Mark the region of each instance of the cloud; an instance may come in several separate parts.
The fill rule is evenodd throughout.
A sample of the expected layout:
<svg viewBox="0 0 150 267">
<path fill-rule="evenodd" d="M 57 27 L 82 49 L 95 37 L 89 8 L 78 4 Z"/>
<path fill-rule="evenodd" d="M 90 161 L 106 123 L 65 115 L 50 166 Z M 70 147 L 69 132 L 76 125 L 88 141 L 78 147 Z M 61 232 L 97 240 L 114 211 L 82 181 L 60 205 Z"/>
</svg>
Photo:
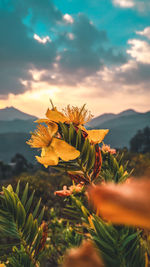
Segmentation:
<svg viewBox="0 0 150 267">
<path fill-rule="evenodd" d="M 0 30 L 1 34 L 0 55 L 1 76 L 0 95 L 4 97 L 10 92 L 16 94 L 22 93 L 32 87 L 32 81 L 34 81 L 31 70 L 39 71 L 43 70 L 44 72 L 41 76 L 41 81 L 45 81 L 55 85 L 65 84 L 72 85 L 76 85 L 83 81 L 86 77 L 90 76 L 100 69 L 106 64 L 119 64 L 125 62 L 125 57 L 121 51 L 117 51 L 116 47 L 112 47 L 108 39 L 106 31 L 98 29 L 91 21 L 88 17 L 83 14 L 79 14 L 74 18 L 68 14 L 64 14 L 56 8 L 51 0 L 32 0 L 20 1 L 12 0 L 5 3 L 5 7 L 0 12 Z M 46 34 L 42 35 L 38 33 L 37 26 L 38 23 L 47 26 Z"/>
<path fill-rule="evenodd" d="M 133 40 L 129 40 L 128 43 L 129 44 L 131 45 L 131 48 L 127 50 L 127 53 L 131 55 L 131 57 L 135 58 L 137 62 L 140 62 L 144 64 L 150 64 L 150 44 L 148 42 L 136 39 L 131 39 Z"/>
<path fill-rule="evenodd" d="M 74 40 L 75 37 L 73 33 L 68 33 L 68 37 L 70 40 Z"/>
<path fill-rule="evenodd" d="M 79 14 L 72 26 L 71 32 L 67 33 L 67 32 L 62 33 L 59 37 L 57 41 L 64 49 L 60 50 L 59 55 L 60 55 L 60 59 L 58 63 L 59 65 L 59 73 L 62 73 L 62 77 L 65 77 L 64 83 L 73 84 L 77 84 L 83 80 L 86 77 L 93 74 L 101 68 L 106 64 L 117 64 L 122 63 L 126 61 L 126 59 L 122 52 L 119 49 L 112 47 L 108 39 L 106 31 L 100 30 L 92 23 L 88 17 L 83 14 Z M 59 81 L 59 79 L 56 80 Z"/>
<path fill-rule="evenodd" d="M 33 38 L 39 42 L 39 43 L 43 43 L 44 44 L 48 42 L 51 42 L 51 40 L 49 36 L 46 36 L 42 38 L 36 34 L 34 34 Z"/>
<path fill-rule="evenodd" d="M 1 79 L 0 92 L 1 97 L 9 96 L 10 101 L 14 101 L 16 96 L 18 107 L 23 101 L 23 97 L 31 104 L 33 100 L 37 96 L 38 105 L 42 106 L 42 101 L 49 98 L 48 93 L 51 97 L 55 91 L 57 101 L 61 104 L 62 99 L 66 102 L 74 104 L 78 102 L 82 104 L 83 98 L 87 101 L 93 99 L 96 103 L 100 98 L 105 99 L 105 105 L 110 95 L 114 101 L 117 94 L 117 100 L 121 102 L 121 92 L 123 96 L 131 94 L 136 95 L 137 89 L 141 95 L 149 90 L 150 81 L 149 74 L 150 69 L 149 54 L 150 45 L 148 41 L 141 40 L 137 37 L 129 40 L 127 50 L 118 46 L 112 45 L 109 39 L 106 31 L 95 25 L 94 20 L 91 24 L 91 18 L 82 13 L 72 16 L 68 14 L 62 14 L 54 5 L 52 1 L 44 0 L 42 6 L 42 1 L 27 0 L 22 2 L 14 1 L 15 5 L 14 10 L 3 10 L 0 14 L 0 26 L 1 38 L 0 55 L 1 61 L 0 66 L 1 68 L 0 81 Z M 149 30 L 145 30 L 138 32 L 139 36 L 148 36 Z M 46 26 L 46 31 L 38 30 L 38 24 Z M 111 108 L 115 103 L 111 105 L 111 98 L 108 102 Z M 99 105 L 96 104 L 95 110 L 99 110 Z"/>
<path fill-rule="evenodd" d="M 124 57 L 123 53 L 116 52 L 116 48 L 111 47 L 105 31 L 101 31 L 96 28 L 94 24 L 91 24 L 88 18 L 80 14 L 71 26 L 68 31 L 62 33 L 55 42 L 40 43 L 33 39 L 29 39 L 27 43 L 30 48 L 30 40 L 35 49 L 37 45 L 39 49 L 29 64 L 28 52 L 26 54 L 27 60 L 19 58 L 16 64 L 17 68 L 13 68 L 13 79 L 8 79 L 9 91 L 12 84 L 17 85 L 17 97 L 13 94 L 9 95 L 7 103 L 14 104 L 19 108 L 25 107 L 23 111 L 32 113 L 32 109 L 36 115 L 41 116 L 45 111 L 43 104 L 49 105 L 49 97 L 52 97 L 55 103 L 60 107 L 69 103 L 73 105 L 82 105 L 83 101 L 89 103 L 88 107 L 94 114 L 98 115 L 102 112 L 118 112 L 131 107 L 145 112 L 149 107 L 150 87 L 150 74 L 149 52 L 150 48 L 148 42 L 135 38 L 128 41 L 128 48 L 127 50 L 129 58 Z M 48 55 L 52 44 L 55 48 L 55 56 L 49 60 L 44 59 L 42 64 L 42 54 Z M 92 40 L 88 39 L 87 33 L 81 38 L 83 31 L 88 29 Z M 1 100 L 0 105 L 5 106 L 6 100 Z M 41 53 L 41 59 L 36 59 L 37 53 Z M 69 38 L 68 33 L 73 34 L 73 38 Z M 66 61 L 61 59 L 66 54 Z M 15 62 L 16 56 L 14 56 L 13 63 Z M 22 83 L 22 89 L 18 86 Z M 95 53 L 95 57 L 93 60 L 93 53 Z M 8 71 L 11 72 L 12 65 Z M 6 72 L 2 78 L 6 77 Z M 19 37 L 22 38 L 20 33 Z M 7 72 L 7 68 L 4 69 Z"/>
<path fill-rule="evenodd" d="M 84 81 L 84 86 L 89 85 L 93 88 L 95 88 L 95 94 L 99 97 L 100 95 L 104 97 L 109 95 L 109 94 L 122 92 L 122 95 L 128 94 L 134 95 L 141 95 L 141 100 L 144 93 L 145 97 L 148 93 L 150 96 L 150 74 L 149 76 L 150 70 L 150 46 L 149 42 L 137 39 L 132 39 L 127 42 L 130 46 L 126 51 L 130 56 L 127 62 L 124 63 L 117 66 L 114 65 L 104 66 L 91 76 L 87 77 Z M 100 83 L 101 89 L 98 86 Z"/>
<path fill-rule="evenodd" d="M 126 52 L 131 56 L 127 62 L 116 67 L 114 66 L 113 65 L 111 69 L 105 68 L 105 70 L 101 73 L 103 81 L 108 79 L 109 76 L 109 81 L 113 84 L 115 88 L 123 88 L 121 89 L 132 93 L 137 92 L 143 94 L 141 93 L 147 94 L 150 90 L 150 74 L 149 76 L 150 70 L 150 44 L 148 41 L 144 41 L 139 39 L 129 39 L 128 43 L 130 47 L 129 47 Z M 147 34 L 148 31 L 143 30 L 142 33 Z"/>
<path fill-rule="evenodd" d="M 74 20 L 72 16 L 68 14 L 64 14 L 66 15 L 63 15 L 63 20 L 64 18 L 65 22 L 72 24 L 74 21 Z"/>
<path fill-rule="evenodd" d="M 136 31 L 136 34 L 140 34 L 139 35 L 147 37 L 149 40 L 150 38 L 150 27 L 146 27 L 143 31 Z"/>
<path fill-rule="evenodd" d="M 150 44 L 147 42 L 142 40 L 136 39 L 132 39 L 127 42 L 131 46 L 129 47 L 131 48 L 127 49 L 127 52 L 131 57 L 126 63 L 116 67 L 112 66 L 111 70 L 106 68 L 104 72 L 103 70 L 102 76 L 102 80 L 106 79 L 107 80 L 109 75 L 109 79 L 116 89 L 117 88 L 123 88 L 131 93 L 136 92 L 146 93 L 150 92 L 150 74 L 149 76 L 150 70 Z"/>
<path fill-rule="evenodd" d="M 121 8 L 132 8 L 137 10 L 142 13 L 144 12 L 148 12 L 150 9 L 150 1 L 148 0 L 112 0 L 112 1 L 115 6 L 119 6 Z"/>
<path fill-rule="evenodd" d="M 50 25 L 55 24 L 58 22 L 61 22 L 63 19 L 61 11 L 57 9 L 58 8 L 54 5 L 53 0 L 26 0 L 22 1 L 10 0 L 11 1 L 7 1 L 7 9 L 13 9 L 21 18 L 25 18 L 28 17 L 28 21 L 32 24 L 34 25 L 37 23 L 42 22 L 48 26 L 52 26 Z"/>
<path fill-rule="evenodd" d="M 119 6 L 122 8 L 131 8 L 135 6 L 134 0 L 113 0 L 114 5 Z"/>
<path fill-rule="evenodd" d="M 125 88 L 129 88 L 130 92 L 133 91 L 134 91 L 134 86 L 132 89 L 132 85 L 134 85 L 137 91 L 138 90 L 140 92 L 148 92 L 150 87 L 150 74 L 149 76 L 150 70 L 150 64 L 145 65 L 145 64 L 129 61 L 127 64 L 122 66 L 115 71 L 114 76 L 114 81 L 123 85 L 127 87 Z"/>
<path fill-rule="evenodd" d="M 21 80 L 28 80 L 29 82 L 32 80 L 32 76 L 29 72 L 29 69 L 33 67 L 33 66 L 39 69 L 46 68 L 50 67 L 56 55 L 56 48 L 54 43 L 47 42 L 44 46 L 40 43 L 35 40 L 29 36 L 31 32 L 33 37 L 32 29 L 26 26 L 22 21 L 19 15 L 14 12 L 2 11 L 1 9 L 0 14 L 0 30 L 1 34 L 0 55 L 1 60 L 0 63 L 1 70 L 0 77 L 1 75 L 0 95 L 6 95 L 10 92 L 13 92 L 15 94 L 25 91 L 27 87 L 22 84 Z"/>
</svg>

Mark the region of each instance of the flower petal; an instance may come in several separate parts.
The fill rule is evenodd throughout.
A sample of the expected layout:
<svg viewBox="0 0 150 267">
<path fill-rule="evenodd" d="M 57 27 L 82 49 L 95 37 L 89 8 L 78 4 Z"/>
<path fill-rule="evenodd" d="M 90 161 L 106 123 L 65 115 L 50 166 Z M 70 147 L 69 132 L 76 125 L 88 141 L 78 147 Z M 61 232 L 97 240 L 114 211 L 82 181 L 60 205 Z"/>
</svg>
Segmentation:
<svg viewBox="0 0 150 267">
<path fill-rule="evenodd" d="M 92 141 L 94 143 L 101 143 L 106 135 L 109 131 L 108 129 L 102 129 L 98 130 L 89 130 L 87 131 L 88 135 L 88 138 L 90 142 Z"/>
<path fill-rule="evenodd" d="M 47 147 L 49 148 L 43 148 L 41 153 L 41 157 L 37 156 L 36 157 L 37 161 L 42 164 L 47 168 L 50 165 L 57 165 L 58 163 L 58 157 L 52 147 Z"/>
<path fill-rule="evenodd" d="M 91 187 L 89 191 L 89 195 L 90 199 L 94 204 L 100 214 L 106 219 L 114 223 L 116 223 L 128 225 L 137 226 L 150 229 L 150 180 L 147 179 L 139 181 L 134 181 L 134 183 L 132 179 L 130 184 L 125 183 L 121 185 L 107 184 L 107 185 Z"/>
<path fill-rule="evenodd" d="M 39 123 L 44 123 L 48 125 L 48 130 L 51 136 L 52 136 L 56 133 L 58 129 L 58 125 L 54 122 L 53 122 L 48 119 L 39 119 L 33 122 L 37 123 L 41 124 Z"/>
<path fill-rule="evenodd" d="M 75 149 L 75 148 L 64 141 L 60 139 L 54 138 L 53 139 L 51 143 L 51 146 L 54 148 L 55 152 L 59 158 L 60 157 L 62 160 L 67 161 L 72 160 L 77 158 L 78 156 L 79 158 L 80 153 L 79 151 Z"/>
<path fill-rule="evenodd" d="M 52 110 L 48 109 L 46 113 L 46 117 L 52 121 L 57 122 L 62 122 L 62 123 L 66 121 L 68 118 L 65 116 L 60 112 L 56 110 Z"/>
<path fill-rule="evenodd" d="M 37 119 L 37 120 L 33 122 L 38 123 L 44 123 L 48 124 L 49 120 L 47 119 Z"/>
<path fill-rule="evenodd" d="M 50 144 L 52 137 L 49 131 L 48 132 L 48 128 L 41 124 L 39 124 L 36 130 L 32 133 L 31 138 L 27 143 L 28 144 L 32 147 L 37 148 L 47 147 Z"/>
<path fill-rule="evenodd" d="M 58 131 L 58 125 L 57 124 L 53 122 L 49 122 L 48 125 L 48 131 L 51 137 L 52 136 Z"/>
</svg>

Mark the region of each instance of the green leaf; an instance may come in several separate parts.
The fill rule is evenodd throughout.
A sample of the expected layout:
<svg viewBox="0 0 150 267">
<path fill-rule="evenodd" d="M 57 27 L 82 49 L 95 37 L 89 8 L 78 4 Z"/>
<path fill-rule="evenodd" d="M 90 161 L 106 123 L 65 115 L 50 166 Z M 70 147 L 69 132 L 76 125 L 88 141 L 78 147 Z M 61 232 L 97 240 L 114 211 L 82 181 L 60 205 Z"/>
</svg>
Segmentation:
<svg viewBox="0 0 150 267">
<path fill-rule="evenodd" d="M 81 153 L 81 156 L 80 156 L 82 164 L 85 164 L 89 157 L 90 147 L 89 139 L 87 138 L 84 143 Z"/>
<path fill-rule="evenodd" d="M 24 225 L 23 235 L 26 240 L 27 238 L 29 233 L 30 233 L 33 223 L 33 215 L 30 213 L 26 222 L 25 227 Z"/>
<path fill-rule="evenodd" d="M 40 225 L 42 221 L 44 215 L 45 209 L 45 207 L 43 207 L 37 219 L 38 221 L 38 225 Z"/>
<path fill-rule="evenodd" d="M 21 202 L 19 201 L 17 204 L 17 217 L 16 221 L 17 221 L 18 228 L 22 228 L 25 222 L 26 217 L 26 213 L 24 208 Z"/>
<path fill-rule="evenodd" d="M 123 243 L 122 247 L 125 248 L 125 246 L 127 246 L 130 242 L 131 241 L 135 240 L 136 242 L 137 240 L 138 233 L 136 232 L 134 233 L 133 234 L 128 236 Z"/>
<path fill-rule="evenodd" d="M 75 146 L 76 144 L 76 132 L 74 127 L 71 123 L 70 125 L 69 130 L 69 144 Z"/>
<path fill-rule="evenodd" d="M 14 198 L 13 198 L 11 193 L 4 187 L 2 187 L 5 197 L 5 201 L 6 205 L 10 212 L 11 211 L 13 214 L 14 212 Z"/>
<path fill-rule="evenodd" d="M 87 171 L 91 170 L 94 165 L 95 161 L 95 147 L 93 146 L 91 146 L 89 154 L 89 157 L 87 163 L 86 169 Z"/>
<path fill-rule="evenodd" d="M 35 218 L 38 212 L 40 205 L 41 202 L 41 198 L 40 198 L 33 212 L 33 218 Z"/>
<path fill-rule="evenodd" d="M 19 195 L 20 185 L 20 179 L 17 184 L 16 193 L 18 195 Z"/>
<path fill-rule="evenodd" d="M 28 183 L 27 183 L 24 190 L 23 195 L 21 199 L 22 204 L 25 205 L 27 199 L 28 193 Z"/>
<path fill-rule="evenodd" d="M 10 184 L 7 186 L 7 190 L 11 193 L 13 192 L 13 189 L 11 185 Z"/>
<path fill-rule="evenodd" d="M 38 232 L 38 223 L 36 218 L 33 222 L 31 229 L 30 235 L 28 236 L 27 241 L 27 242 L 30 246 L 31 247 L 32 246 L 32 242 L 33 242 L 35 237 Z"/>
<path fill-rule="evenodd" d="M 81 149 L 81 144 L 82 134 L 80 129 L 79 128 L 77 132 L 76 143 L 76 149 L 80 151 L 81 151 L 82 147 Z"/>
<path fill-rule="evenodd" d="M 60 127 L 63 135 L 63 137 L 66 142 L 68 142 L 69 138 L 69 131 L 68 126 L 63 123 L 59 122 Z"/>
<path fill-rule="evenodd" d="M 26 213 L 28 213 L 29 210 L 31 206 L 35 192 L 35 189 L 32 193 L 25 206 Z"/>
<path fill-rule="evenodd" d="M 43 231 L 41 228 L 37 234 L 36 238 L 33 245 L 32 246 L 31 253 L 35 250 L 37 250 L 39 245 L 42 238 Z"/>
</svg>

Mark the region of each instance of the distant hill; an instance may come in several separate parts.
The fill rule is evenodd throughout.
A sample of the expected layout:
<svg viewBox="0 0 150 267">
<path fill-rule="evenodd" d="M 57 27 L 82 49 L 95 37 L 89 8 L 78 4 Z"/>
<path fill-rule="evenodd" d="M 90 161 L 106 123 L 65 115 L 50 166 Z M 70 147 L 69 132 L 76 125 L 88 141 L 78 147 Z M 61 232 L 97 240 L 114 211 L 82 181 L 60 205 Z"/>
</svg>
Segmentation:
<svg viewBox="0 0 150 267">
<path fill-rule="evenodd" d="M 37 154 L 37 150 L 29 147 L 26 142 L 30 137 L 29 133 L 35 129 L 36 125 L 34 122 L 35 117 L 21 112 L 13 108 L 6 108 L 4 113 L 0 109 L 0 160 L 5 162 L 9 162 L 16 153 L 20 153 L 29 161 L 35 162 L 34 154 L 38 155 Z M 127 110 L 117 114 L 109 113 L 100 115 L 92 120 L 87 124 L 87 128 L 94 129 L 108 129 L 110 130 L 104 141 L 106 144 L 110 144 L 112 147 L 117 148 L 129 147 L 129 142 L 139 129 L 142 129 L 149 125 L 150 128 L 150 112 L 142 113 L 137 112 L 133 110 Z M 15 111 L 17 116 L 23 116 L 23 120 L 18 117 L 15 119 L 9 119 L 15 117 Z M 8 119 L 4 120 L 6 113 L 10 115 Z M 13 114 L 12 117 L 10 116 L 11 110 Z M 5 115 L 2 120 L 2 113 Z"/>
<path fill-rule="evenodd" d="M 106 141 L 104 142 L 111 145 L 111 146 L 116 148 L 129 147 L 129 143 L 131 139 L 136 133 L 139 129 L 142 129 L 149 125 L 150 128 L 150 112 L 142 113 L 137 112 L 133 110 L 127 110 L 117 114 L 111 114 L 113 113 L 108 114 L 104 114 L 100 116 L 95 118 L 88 123 L 87 127 L 93 129 L 91 128 L 100 129 L 108 129 L 110 130 L 104 141 Z"/>
<path fill-rule="evenodd" d="M 35 120 L 37 117 L 30 115 L 19 110 L 13 107 L 7 107 L 3 109 L 0 109 L 0 121 L 11 121 L 16 119 L 25 120 Z"/>
<path fill-rule="evenodd" d="M 112 120 L 112 119 L 124 116 L 134 115 L 136 114 L 140 114 L 132 109 L 127 109 L 129 110 L 126 110 L 122 112 L 117 114 L 109 113 L 105 113 L 93 119 L 88 123 L 87 122 L 87 127 L 93 128 L 95 127 L 99 127 L 101 123 L 105 122 L 106 121 Z"/>
<path fill-rule="evenodd" d="M 30 136 L 30 134 L 24 133 L 7 133 L 3 134 L 0 134 L 0 161 L 9 162 L 10 162 L 12 158 L 16 153 L 20 153 L 21 154 L 30 162 L 36 162 L 36 160 L 34 156 L 39 154 L 39 152 L 35 149 L 31 148 L 30 146 L 26 144 L 26 141 L 29 140 Z"/>
<path fill-rule="evenodd" d="M 21 132 L 22 133 L 29 133 L 29 132 L 34 130 L 36 126 L 36 123 L 34 123 L 35 119 L 34 117 L 34 119 L 30 119 L 26 120 L 17 119 L 9 121 L 7 121 L 1 120 L 0 123 L 0 133 L 17 133 Z"/>
<path fill-rule="evenodd" d="M 30 138 L 30 134 L 29 133 L 35 129 L 36 125 L 34 122 L 37 118 L 37 117 L 27 114 L 13 107 L 6 107 L 8 108 L 0 109 L 0 160 L 4 161 L 5 162 L 9 162 L 13 156 L 17 153 L 20 153 L 29 161 L 35 162 L 34 154 L 38 152 L 37 151 L 33 152 L 35 151 L 29 147 L 26 143 L 26 141 Z"/>
</svg>

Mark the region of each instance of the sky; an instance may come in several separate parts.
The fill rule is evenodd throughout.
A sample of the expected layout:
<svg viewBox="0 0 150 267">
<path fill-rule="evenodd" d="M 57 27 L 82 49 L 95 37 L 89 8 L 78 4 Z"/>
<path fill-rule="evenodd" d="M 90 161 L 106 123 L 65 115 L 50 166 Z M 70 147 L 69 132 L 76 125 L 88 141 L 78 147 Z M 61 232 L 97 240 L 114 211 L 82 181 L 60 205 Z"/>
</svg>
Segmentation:
<svg viewBox="0 0 150 267">
<path fill-rule="evenodd" d="M 45 112 L 50 105 L 50 98 L 59 109 L 64 108 L 67 104 L 81 106 L 85 103 L 94 116 L 110 112 L 117 113 L 130 108 L 140 112 L 150 111 L 150 0 L 52 0 L 0 0 L 0 108 L 4 108 L 7 106 L 13 106 L 23 111 L 40 117 L 44 116 Z"/>
</svg>

